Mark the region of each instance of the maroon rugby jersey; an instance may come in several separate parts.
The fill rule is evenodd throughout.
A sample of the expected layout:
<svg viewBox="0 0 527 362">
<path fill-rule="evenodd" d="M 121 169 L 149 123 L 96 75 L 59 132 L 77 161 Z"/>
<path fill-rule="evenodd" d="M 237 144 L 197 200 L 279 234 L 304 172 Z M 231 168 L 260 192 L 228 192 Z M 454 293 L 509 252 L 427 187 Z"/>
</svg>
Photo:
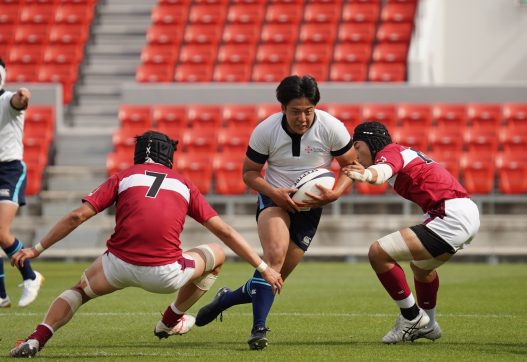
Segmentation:
<svg viewBox="0 0 527 362">
<path fill-rule="evenodd" d="M 91 204 L 99 213 L 116 202 L 116 223 L 114 231 L 107 243 L 108 250 L 122 260 L 135 265 L 158 266 L 175 262 L 182 257 L 181 241 L 179 240 L 187 214 L 201 224 L 217 214 L 199 191 L 197 187 L 179 173 L 160 164 L 139 164 L 112 176 L 94 191 L 82 199 Z"/>
<path fill-rule="evenodd" d="M 457 198 L 463 198 L 468 197 L 468 193 L 455 177 L 450 174 L 446 169 L 423 154 L 419 152 L 397 144 L 389 144 L 376 154 L 375 164 L 386 164 L 391 167 L 394 175 L 389 179 L 389 183 L 393 186 L 395 191 L 404 198 L 414 202 L 420 206 L 425 213 L 441 207 L 440 201 Z"/>
</svg>

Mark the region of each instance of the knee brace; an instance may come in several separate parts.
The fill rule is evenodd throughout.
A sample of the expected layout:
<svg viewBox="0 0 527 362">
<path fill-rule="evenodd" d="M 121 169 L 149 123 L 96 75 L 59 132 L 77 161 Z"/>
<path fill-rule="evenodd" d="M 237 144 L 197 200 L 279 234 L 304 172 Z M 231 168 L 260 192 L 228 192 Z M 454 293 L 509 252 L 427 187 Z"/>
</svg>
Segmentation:
<svg viewBox="0 0 527 362">
<path fill-rule="evenodd" d="M 205 275 L 195 280 L 194 280 L 193 284 L 197 286 L 200 289 L 204 291 L 208 291 L 214 283 L 216 280 L 218 276 L 211 273 L 209 273 Z"/>
<path fill-rule="evenodd" d="M 82 289 L 87 296 L 91 299 L 98 297 L 98 295 L 94 293 L 90 286 L 88 278 L 87 278 L 85 273 L 84 272 L 81 278 L 81 282 L 84 281 L 85 285 Z"/>
<path fill-rule="evenodd" d="M 77 291 L 70 289 L 69 289 L 60 294 L 58 298 L 60 298 L 66 301 L 69 305 L 71 309 L 72 313 L 75 313 L 78 308 L 82 305 L 82 298 L 81 294 Z"/>
<path fill-rule="evenodd" d="M 393 260 L 398 261 L 412 261 L 413 257 L 404 239 L 399 231 L 398 231 L 382 237 L 378 241 L 380 246 Z"/>
<path fill-rule="evenodd" d="M 445 262 L 434 258 L 430 259 L 422 260 L 412 260 L 411 263 L 420 269 L 425 270 L 434 270 L 436 269 L 444 263 Z"/>
<path fill-rule="evenodd" d="M 199 250 L 204 254 L 205 258 L 205 272 L 212 271 L 214 268 L 216 264 L 215 257 L 215 255 L 212 249 L 207 245 L 200 245 L 194 248 Z"/>
</svg>

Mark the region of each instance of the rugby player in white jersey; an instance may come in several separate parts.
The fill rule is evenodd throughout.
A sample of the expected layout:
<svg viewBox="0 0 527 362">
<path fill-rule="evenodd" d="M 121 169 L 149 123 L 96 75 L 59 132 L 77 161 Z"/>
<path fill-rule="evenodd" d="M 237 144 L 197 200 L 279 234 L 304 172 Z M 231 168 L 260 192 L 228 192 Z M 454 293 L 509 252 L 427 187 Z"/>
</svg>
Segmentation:
<svg viewBox="0 0 527 362">
<path fill-rule="evenodd" d="M 383 343 L 396 343 L 424 338 L 435 340 L 441 337 L 441 329 L 435 318 L 436 302 L 439 283 L 437 268 L 470 242 L 479 230 L 480 222 L 477 205 L 470 199 L 466 190 L 448 171 L 419 151 L 393 143 L 386 127 L 380 122 L 363 122 L 354 129 L 353 144 L 357 152 L 357 161 L 343 170 L 352 180 L 374 184 L 390 183 L 399 195 L 419 205 L 425 214 L 422 224 L 404 228 L 379 239 L 370 246 L 368 258 L 381 283 L 400 309 L 401 313 L 392 329 L 383 338 Z M 409 261 L 413 273 L 417 304 L 408 284 L 404 272 L 398 262 Z"/>
<path fill-rule="evenodd" d="M 320 99 L 320 93 L 315 79 L 309 76 L 290 76 L 283 79 L 276 89 L 276 96 L 281 105 L 281 112 L 272 115 L 257 125 L 251 136 L 243 166 L 243 179 L 248 186 L 258 192 L 258 201 L 256 213 L 258 232 L 264 255 L 264 260 L 286 279 L 302 259 L 316 232 L 321 215 L 323 206 L 338 199 L 351 185 L 351 180 L 340 172 L 332 190 L 321 187 L 321 195 L 297 205 L 290 197 L 297 190 L 292 187 L 299 176 L 309 170 L 316 168 L 329 168 L 334 157 L 342 167 L 351 164 L 355 157 L 350 135 L 341 121 L 316 107 Z M 228 288 L 221 288 L 211 303 L 200 309 L 196 317 L 196 325 L 201 326 L 208 324 L 226 309 L 238 304 L 253 303 L 253 324 L 248 342 L 250 350 L 262 350 L 268 345 L 266 320 L 275 298 L 271 287 L 257 270 L 251 278 L 234 292 Z M 300 211 L 301 207 L 311 208 L 309 211 Z M 266 164 L 265 176 L 261 175 Z"/>
<path fill-rule="evenodd" d="M 271 268 L 252 250 L 243 237 L 221 219 L 192 182 L 172 168 L 173 156 L 177 143 L 162 133 L 150 131 L 136 138 L 134 166 L 110 177 L 98 188 L 83 199 L 83 204 L 62 218 L 35 247 L 21 250 L 12 257 L 14 264 L 22 264 L 28 259 L 37 257 L 45 250 L 63 238 L 84 222 L 115 203 L 116 207 L 116 225 L 113 233 L 107 243 L 107 251 L 93 262 L 85 271 L 76 285 L 60 294 L 51 305 L 42 323 L 37 326 L 35 331 L 24 340 L 19 341 L 11 351 L 12 357 L 33 357 L 40 350 L 58 329 L 68 323 L 81 305 L 97 297 L 128 287 L 138 287 L 153 293 L 178 293 L 175 301 L 167 307 L 161 319 L 154 328 L 154 333 L 159 339 L 187 333 L 194 324 L 194 317 L 184 313 L 214 284 L 225 258 L 222 248 L 216 243 L 205 244 L 184 251 L 180 237 L 187 214 L 202 224 L 237 254 L 259 270 L 265 282 L 270 284 L 275 292 L 280 290 L 282 281 L 279 273 Z"/>
<path fill-rule="evenodd" d="M 23 139 L 24 115 L 31 97 L 31 92 L 26 88 L 21 88 L 14 92 L 7 91 L 3 89 L 7 75 L 5 63 L 0 58 L 0 246 L 9 258 L 24 247 L 23 243 L 11 233 L 10 228 L 19 207 L 25 205 L 26 171 L 26 166 L 23 160 Z M 21 286 L 22 291 L 18 306 L 25 307 L 32 303 L 37 297 L 43 278 L 41 274 L 33 270 L 28 259 L 26 262 L 18 267 L 23 279 Z M 5 288 L 4 260 L 0 255 L 0 308 L 11 307 L 11 302 Z"/>
</svg>

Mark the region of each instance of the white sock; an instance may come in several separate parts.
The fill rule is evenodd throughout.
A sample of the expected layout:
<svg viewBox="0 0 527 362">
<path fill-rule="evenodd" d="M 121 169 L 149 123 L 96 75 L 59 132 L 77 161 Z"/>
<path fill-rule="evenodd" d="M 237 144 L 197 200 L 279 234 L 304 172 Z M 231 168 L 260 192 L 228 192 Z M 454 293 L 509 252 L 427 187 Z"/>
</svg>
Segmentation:
<svg viewBox="0 0 527 362">
<path fill-rule="evenodd" d="M 429 325 L 428 323 L 427 327 L 431 327 L 434 324 L 435 320 L 436 309 L 434 308 L 430 309 L 423 309 L 429 317 L 430 319 Z"/>
<path fill-rule="evenodd" d="M 179 315 L 183 315 L 185 313 L 181 311 L 175 306 L 175 302 L 170 305 L 170 306 L 173 312 Z"/>
</svg>

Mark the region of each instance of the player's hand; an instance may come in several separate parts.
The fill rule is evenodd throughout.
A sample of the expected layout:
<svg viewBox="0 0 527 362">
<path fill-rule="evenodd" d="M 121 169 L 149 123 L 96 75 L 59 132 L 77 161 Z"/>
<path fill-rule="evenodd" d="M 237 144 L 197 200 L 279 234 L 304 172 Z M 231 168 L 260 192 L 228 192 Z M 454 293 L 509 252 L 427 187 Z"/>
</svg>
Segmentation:
<svg viewBox="0 0 527 362">
<path fill-rule="evenodd" d="M 37 258 L 40 254 L 34 247 L 27 249 L 22 249 L 14 254 L 11 258 L 11 265 L 14 266 L 19 267 L 23 267 L 25 261 L 29 259 Z"/>
<path fill-rule="evenodd" d="M 280 273 L 276 271 L 272 268 L 271 267 L 267 267 L 265 271 L 261 273 L 262 277 L 270 284 L 275 294 L 280 294 L 283 285 L 283 281 Z"/>
<path fill-rule="evenodd" d="M 304 207 L 315 208 L 319 208 L 324 206 L 338 199 L 339 195 L 334 191 L 321 185 L 317 184 L 316 183 L 316 187 L 320 190 L 320 194 L 318 195 L 307 192 L 306 193 L 307 196 L 311 197 L 311 199 L 301 200 L 304 202 L 301 204 L 306 206 Z"/>
<path fill-rule="evenodd" d="M 347 176 L 353 180 L 358 181 L 366 181 L 364 178 L 365 170 L 364 166 L 359 163 L 359 162 L 355 160 L 352 164 L 345 166 L 342 170 L 346 176 Z"/>
<path fill-rule="evenodd" d="M 273 193 L 270 197 L 276 205 L 284 209 L 289 212 L 299 212 L 300 210 L 299 206 L 290 198 L 292 194 L 298 190 L 295 188 L 275 188 Z"/>
</svg>

